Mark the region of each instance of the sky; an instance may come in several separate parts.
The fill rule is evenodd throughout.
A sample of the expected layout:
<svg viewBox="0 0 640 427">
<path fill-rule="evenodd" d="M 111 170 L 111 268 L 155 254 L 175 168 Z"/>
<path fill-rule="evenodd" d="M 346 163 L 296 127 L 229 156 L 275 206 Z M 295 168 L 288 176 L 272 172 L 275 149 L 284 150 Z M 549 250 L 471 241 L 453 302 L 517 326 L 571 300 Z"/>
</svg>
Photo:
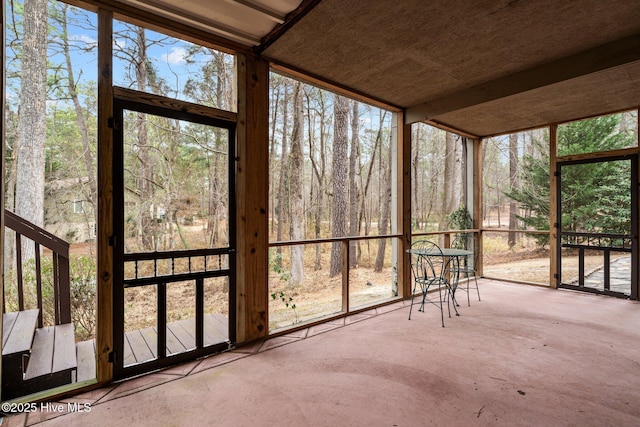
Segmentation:
<svg viewBox="0 0 640 427">
<path fill-rule="evenodd" d="M 97 82 L 97 14 L 74 7 L 70 7 L 68 11 L 68 29 L 72 60 L 77 83 Z M 191 44 L 185 41 L 165 36 L 147 29 L 146 36 L 148 41 L 165 39 L 165 44 L 152 43 L 148 49 L 148 55 L 160 76 L 165 79 L 172 88 L 173 95 L 182 99 L 182 87 L 186 82 L 189 74 L 194 73 L 199 67 L 198 63 L 188 63 L 186 59 L 188 54 L 187 49 Z M 131 40 L 117 34 L 126 30 L 123 22 L 114 20 L 114 39 L 113 48 L 115 53 L 131 49 Z M 126 75 L 127 69 L 125 62 L 116 58 L 114 62 L 114 85 L 129 86 L 130 82 Z M 50 40 L 48 51 L 48 59 L 51 66 L 64 63 L 64 58 L 55 42 L 60 38 L 55 35 Z M 13 68 L 18 76 L 20 73 L 20 61 L 9 61 L 8 67 Z M 8 99 L 16 98 L 19 89 L 18 80 L 14 79 L 14 93 L 8 92 Z M 22 28 L 20 16 L 6 18 L 11 22 L 17 22 L 19 27 Z M 14 52 L 9 49 L 7 53 L 8 58 L 20 54 L 19 50 Z M 8 30 L 6 38 L 10 41 L 16 37 Z M 50 26 L 55 27 L 56 23 L 50 20 Z M 7 13 L 11 13 L 12 9 L 7 5 Z M 20 49 L 21 43 L 14 44 Z M 203 60 L 203 55 L 196 59 Z"/>
</svg>

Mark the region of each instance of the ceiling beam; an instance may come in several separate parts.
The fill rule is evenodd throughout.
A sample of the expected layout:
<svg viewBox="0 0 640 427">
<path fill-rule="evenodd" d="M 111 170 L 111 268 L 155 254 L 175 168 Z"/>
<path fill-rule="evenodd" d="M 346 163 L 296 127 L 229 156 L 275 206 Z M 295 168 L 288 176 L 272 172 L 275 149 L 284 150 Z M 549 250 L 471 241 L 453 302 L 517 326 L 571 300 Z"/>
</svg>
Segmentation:
<svg viewBox="0 0 640 427">
<path fill-rule="evenodd" d="M 64 0 L 65 2 L 78 7 L 96 11 L 100 9 L 112 12 L 115 18 L 159 32 L 174 37 L 182 39 L 228 53 L 248 52 L 252 49 L 246 43 L 241 43 L 211 32 L 209 28 L 203 29 L 181 21 L 174 20 L 162 14 L 153 12 L 135 5 L 116 0 Z"/>
<path fill-rule="evenodd" d="M 141 9 L 150 11 L 159 15 L 200 29 L 220 36 L 236 42 L 251 46 L 257 46 L 260 42 L 260 38 L 224 24 L 206 19 L 182 9 L 170 6 L 164 3 L 158 3 L 153 0 L 127 0 L 129 4 L 133 5 Z"/>
<path fill-rule="evenodd" d="M 464 137 L 474 139 L 479 138 L 481 136 L 473 134 L 461 129 L 433 120 L 424 120 L 423 123 L 430 125 L 435 127 L 455 134 Z"/>
<path fill-rule="evenodd" d="M 407 124 L 433 119 L 444 114 L 485 103 L 583 76 L 632 63 L 640 60 L 640 33 L 635 35 L 609 43 L 538 66 L 503 77 L 410 107 L 406 111 L 405 120 Z"/>
<path fill-rule="evenodd" d="M 285 21 L 285 15 L 283 15 L 251 0 L 225 0 L 230 3 L 241 5 L 259 13 L 269 19 L 278 24 L 283 24 Z"/>
<path fill-rule="evenodd" d="M 312 10 L 322 0 L 302 0 L 298 7 L 286 15 L 284 23 L 276 25 L 271 32 L 263 37 L 259 46 L 256 46 L 254 50 L 258 53 L 261 53 L 285 33 L 296 23 Z"/>
<path fill-rule="evenodd" d="M 281 64 L 267 57 L 265 57 L 270 63 L 271 69 L 280 74 L 327 90 L 360 102 L 364 103 L 394 112 L 402 112 L 402 107 L 392 105 L 383 101 L 372 97 L 353 89 L 314 75 L 308 71 L 302 70 L 298 70 L 285 64 Z"/>
</svg>

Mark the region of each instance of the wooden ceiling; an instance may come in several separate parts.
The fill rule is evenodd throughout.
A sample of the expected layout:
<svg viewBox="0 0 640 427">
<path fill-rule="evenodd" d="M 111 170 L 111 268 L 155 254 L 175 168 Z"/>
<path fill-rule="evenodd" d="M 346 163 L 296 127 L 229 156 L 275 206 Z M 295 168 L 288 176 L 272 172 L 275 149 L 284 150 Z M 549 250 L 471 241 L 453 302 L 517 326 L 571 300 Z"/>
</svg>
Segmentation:
<svg viewBox="0 0 640 427">
<path fill-rule="evenodd" d="M 456 130 L 463 135 L 486 136 L 520 130 L 633 108 L 640 106 L 640 2 L 636 0 L 590 0 L 572 1 L 542 0 L 348 0 L 121 0 L 127 3 L 199 28 L 251 48 L 276 63 L 405 110 L 407 122 L 427 121 Z"/>
</svg>

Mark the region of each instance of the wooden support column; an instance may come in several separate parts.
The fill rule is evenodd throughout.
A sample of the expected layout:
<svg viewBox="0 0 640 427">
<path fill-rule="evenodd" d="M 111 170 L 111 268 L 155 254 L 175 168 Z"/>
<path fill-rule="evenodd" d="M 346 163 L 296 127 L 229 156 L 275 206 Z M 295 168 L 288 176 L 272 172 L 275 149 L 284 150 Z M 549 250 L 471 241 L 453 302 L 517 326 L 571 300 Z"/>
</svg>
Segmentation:
<svg viewBox="0 0 640 427">
<path fill-rule="evenodd" d="M 410 257 L 405 251 L 411 247 L 412 232 L 411 229 L 412 210 L 411 189 L 411 124 L 404 124 L 404 114 L 396 113 L 397 139 L 398 164 L 397 203 L 397 207 L 399 218 L 398 224 L 400 225 L 402 237 L 398 250 L 398 295 L 408 299 L 412 292 Z"/>
<path fill-rule="evenodd" d="M 479 250 L 476 268 L 478 277 L 483 275 L 483 234 L 482 230 L 483 210 L 483 183 L 482 179 L 483 173 L 483 154 L 483 148 L 482 139 L 478 138 L 474 138 L 473 141 L 473 228 L 480 230 L 477 236 L 477 245 Z"/>
<path fill-rule="evenodd" d="M 98 284 L 97 291 L 97 339 L 96 343 L 97 361 L 97 376 L 98 382 L 107 382 L 113 378 L 113 364 L 109 362 L 109 356 L 113 349 L 113 247 L 108 244 L 113 232 L 113 133 L 108 124 L 113 117 L 112 55 L 112 30 L 113 16 L 112 12 L 101 9 L 98 12 L 98 65 L 99 69 L 98 80 L 98 204 L 97 227 Z"/>
<path fill-rule="evenodd" d="M 550 195 L 549 206 L 550 210 L 549 215 L 549 227 L 550 233 L 549 238 L 550 256 L 550 269 L 549 284 L 551 288 L 557 288 L 557 269 L 559 258 L 558 234 L 559 229 L 554 225 L 558 223 L 557 206 L 557 183 L 558 177 L 556 176 L 557 168 L 557 125 L 554 124 L 549 127 L 549 138 L 550 160 L 549 170 L 550 176 Z"/>
<path fill-rule="evenodd" d="M 4 269 L 5 227 L 4 215 L 5 203 L 5 196 L 4 177 L 6 177 L 5 162 L 5 145 L 3 142 L 1 152 L 1 162 L 0 169 L 3 179 L 0 183 L 0 212 L 2 213 L 0 216 L 0 271 L 4 273 Z M 0 82 L 3 82 L 0 86 L 0 100 L 3 106 L 5 105 L 5 67 L 0 68 Z M 4 274 L 0 274 L 0 290 L 3 296 L 0 300 L 0 314 L 5 312 L 4 304 L 5 300 L 4 278 Z M 5 24 L 4 26 L 5 7 L 4 3 L 0 8 L 0 18 L 2 34 L 4 34 Z M 4 142 L 5 130 L 5 113 L 0 118 L 0 134 Z M 3 48 L 0 54 L 0 59 L 4 65 L 5 63 L 4 35 L 1 39 Z M 2 316 L 0 316 L 0 331 L 4 331 L 4 327 L 2 321 Z M 0 363 L 0 380 L 2 377 L 2 363 Z M 0 389 L 0 401 L 5 401 Z M 2 342 L 0 342 L 0 354 L 2 354 Z"/>
<path fill-rule="evenodd" d="M 632 218 L 635 218 L 635 222 L 632 225 L 633 245 L 635 252 L 632 252 L 632 255 L 631 278 L 632 285 L 630 299 L 633 300 L 640 300 L 640 240 L 639 242 L 640 236 L 638 236 L 640 229 L 640 154 L 635 157 L 636 165 L 638 172 L 632 184 L 634 187 L 632 190 L 632 202 L 635 197 L 635 203 L 632 204 L 632 209 L 635 209 L 635 216 L 632 211 Z M 640 130 L 640 109 L 636 109 L 637 119 L 637 129 Z"/>
<path fill-rule="evenodd" d="M 236 181 L 237 223 L 236 294 L 237 342 L 242 343 L 265 337 L 268 333 L 268 202 L 269 162 L 268 110 L 269 66 L 268 62 L 251 54 L 237 54 L 238 109 Z"/>
<path fill-rule="evenodd" d="M 342 311 L 346 314 L 349 310 L 350 306 L 349 297 L 350 293 L 349 286 L 349 275 L 350 271 L 349 266 L 349 261 L 350 245 L 349 240 L 346 239 L 341 241 L 341 256 L 342 274 Z"/>
</svg>

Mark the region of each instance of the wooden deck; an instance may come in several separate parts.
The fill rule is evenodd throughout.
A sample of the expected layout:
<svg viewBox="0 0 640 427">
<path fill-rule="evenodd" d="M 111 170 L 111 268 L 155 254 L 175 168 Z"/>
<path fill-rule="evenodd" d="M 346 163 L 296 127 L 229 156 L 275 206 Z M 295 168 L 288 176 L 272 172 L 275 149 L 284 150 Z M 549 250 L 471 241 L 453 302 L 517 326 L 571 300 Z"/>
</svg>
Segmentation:
<svg viewBox="0 0 640 427">
<path fill-rule="evenodd" d="M 95 379 L 96 377 L 96 355 L 95 340 L 87 341 L 76 343 L 77 369 L 75 382 L 79 382 Z"/>
<path fill-rule="evenodd" d="M 3 337 L 2 356 L 8 356 L 16 354 L 21 357 L 30 351 L 33 338 L 33 334 L 37 326 L 37 323 L 39 310 L 34 309 L 19 312 L 3 313 L 3 329 L 2 333 Z"/>
<path fill-rule="evenodd" d="M 59 375 L 61 384 L 68 383 L 71 379 L 71 374 L 77 367 L 76 353 L 74 335 L 74 327 L 72 323 L 63 324 L 36 329 L 31 350 L 31 356 L 24 375 L 24 381 L 35 380 L 40 377 L 50 377 L 53 375 Z"/>
<path fill-rule="evenodd" d="M 17 312 L 3 313 L 3 321 L 2 388 L 3 398 L 7 400 L 67 384 L 73 381 L 73 376 L 77 370 L 76 347 L 74 336 L 74 327 L 72 323 L 65 323 L 41 328 L 37 327 L 39 312 L 38 308 Z"/>
<path fill-rule="evenodd" d="M 124 367 L 153 360 L 157 358 L 157 329 L 153 327 L 125 332 L 124 355 Z M 167 324 L 167 330 L 166 349 L 167 355 L 176 354 L 196 348 L 195 317 Z M 204 316 L 204 345 L 207 346 L 227 341 L 228 337 L 228 319 L 220 314 L 209 314 Z"/>
<path fill-rule="evenodd" d="M 38 309 L 3 314 L 3 354 L 2 360 L 3 378 L 2 385 L 4 397 L 13 398 L 67 384 L 96 379 L 96 353 L 95 340 L 75 343 L 73 327 L 71 323 L 42 328 L 37 328 Z M 157 359 L 157 328 L 147 328 L 140 330 L 130 331 L 125 333 L 124 365 L 128 366 Z M 191 350 L 196 348 L 195 318 L 169 323 L 167 327 L 166 354 L 171 355 Z M 228 318 L 219 314 L 204 315 L 204 347 L 226 342 L 228 338 Z"/>
</svg>

